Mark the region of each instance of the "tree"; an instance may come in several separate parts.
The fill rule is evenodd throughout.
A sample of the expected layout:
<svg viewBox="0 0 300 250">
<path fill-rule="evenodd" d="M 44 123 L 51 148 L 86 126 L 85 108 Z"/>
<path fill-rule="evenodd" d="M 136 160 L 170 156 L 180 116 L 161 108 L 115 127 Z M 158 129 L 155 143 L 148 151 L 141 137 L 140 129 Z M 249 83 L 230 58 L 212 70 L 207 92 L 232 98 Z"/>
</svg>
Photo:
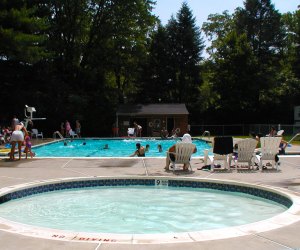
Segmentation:
<svg viewBox="0 0 300 250">
<path fill-rule="evenodd" d="M 281 27 L 281 16 L 279 12 L 275 8 L 273 4 L 271 4 L 271 0 L 246 0 L 244 3 L 244 8 L 240 8 L 236 11 L 235 16 L 235 24 L 237 28 L 238 33 L 241 34 L 246 33 L 247 38 L 251 45 L 255 54 L 263 63 L 267 63 L 272 55 L 279 53 L 283 40 L 283 31 Z"/>
<path fill-rule="evenodd" d="M 188 3 L 183 3 L 181 8 L 177 14 L 177 19 L 171 18 L 167 26 L 167 30 L 169 42 L 169 52 L 170 64 L 173 68 L 171 80 L 174 84 L 174 101 L 179 102 L 184 102 L 188 105 L 194 103 L 197 98 L 200 82 L 201 84 L 200 75 L 200 69 L 199 64 L 202 59 L 201 55 L 204 48 L 203 42 L 199 28 L 196 25 L 196 20 L 187 4 Z"/>
<path fill-rule="evenodd" d="M 149 53 L 147 57 L 147 60 L 143 66 L 143 70 L 139 80 L 140 84 L 140 90 L 136 100 L 140 103 L 155 103 L 160 100 L 166 103 L 171 102 L 172 98 L 170 92 L 171 88 L 169 87 L 170 71 L 170 67 L 168 55 L 169 48 L 168 45 L 168 37 L 167 32 L 165 27 L 158 23 L 157 27 L 152 33 L 150 37 Z"/>
<path fill-rule="evenodd" d="M 32 64 L 41 60 L 48 55 L 45 50 L 45 42 L 46 40 L 45 31 L 47 27 L 46 23 L 46 19 L 42 17 L 38 17 L 38 8 L 30 3 L 30 1 L 23 0 L 17 1 L 10 1 L 0 0 L 0 60 L 3 61 L 18 62 L 26 64 Z"/>
<path fill-rule="evenodd" d="M 234 23 L 233 16 L 228 13 L 228 11 L 225 11 L 221 14 L 210 14 L 208 17 L 208 21 L 203 23 L 202 28 L 202 29 L 210 42 L 213 43 L 207 49 L 209 54 L 212 55 L 215 51 L 215 49 L 217 45 L 218 39 L 222 39 L 230 32 L 235 29 Z"/>
<path fill-rule="evenodd" d="M 0 68 L 1 94 L 0 105 L 10 108 L 3 110 L 2 116 L 9 120 L 13 110 L 22 110 L 24 106 L 24 100 L 35 99 L 32 95 L 37 91 L 33 86 L 34 79 L 34 75 L 32 71 L 33 67 L 40 62 L 49 58 L 49 54 L 46 48 L 47 37 L 45 33 L 48 28 L 45 17 L 41 11 L 40 6 L 44 1 L 28 1 L 30 0 L 10 1 L 0 0 Z M 12 101 L 11 96 L 17 89 L 22 95 Z M 14 115 L 19 113 L 14 111 Z"/>
<path fill-rule="evenodd" d="M 218 112 L 219 118 L 228 119 L 225 117 L 229 114 L 233 114 L 230 117 L 231 122 L 249 122 L 249 113 L 256 113 L 256 101 L 258 100 L 259 90 L 257 85 L 253 84 L 258 78 L 257 65 L 258 63 L 248 42 L 245 34 L 239 36 L 236 32 L 232 31 L 225 37 L 219 41 L 216 53 L 214 55 L 214 63 L 212 64 L 213 72 L 211 79 L 214 90 L 218 93 L 219 97 L 215 107 Z"/>
<path fill-rule="evenodd" d="M 292 70 L 299 80 L 300 78 L 300 6 L 299 6 L 297 11 L 293 13 L 288 13 L 284 15 L 283 16 L 282 21 L 283 19 L 283 25 L 285 29 L 286 33 L 285 39 L 286 57 L 292 66 Z"/>
</svg>

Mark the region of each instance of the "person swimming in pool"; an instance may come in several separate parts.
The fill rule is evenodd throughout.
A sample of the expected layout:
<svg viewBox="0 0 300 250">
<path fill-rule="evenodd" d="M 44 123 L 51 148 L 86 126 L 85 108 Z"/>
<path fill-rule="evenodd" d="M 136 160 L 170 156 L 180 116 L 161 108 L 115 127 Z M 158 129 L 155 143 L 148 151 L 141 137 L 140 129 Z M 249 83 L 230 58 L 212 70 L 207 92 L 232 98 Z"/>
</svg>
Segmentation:
<svg viewBox="0 0 300 250">
<path fill-rule="evenodd" d="M 145 157 L 145 148 L 143 146 L 142 147 L 140 143 L 137 143 L 136 145 L 136 149 L 133 154 L 130 155 L 130 157 L 136 156 L 141 157 Z"/>
</svg>

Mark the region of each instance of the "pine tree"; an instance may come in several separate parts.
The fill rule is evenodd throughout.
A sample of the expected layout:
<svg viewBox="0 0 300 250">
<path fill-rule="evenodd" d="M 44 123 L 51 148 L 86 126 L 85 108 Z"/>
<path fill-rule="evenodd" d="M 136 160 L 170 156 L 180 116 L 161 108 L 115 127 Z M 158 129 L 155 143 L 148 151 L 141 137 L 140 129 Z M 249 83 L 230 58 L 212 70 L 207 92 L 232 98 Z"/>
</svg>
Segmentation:
<svg viewBox="0 0 300 250">
<path fill-rule="evenodd" d="M 19 62 L 26 64 L 31 64 L 39 61 L 46 57 L 47 55 L 45 48 L 46 37 L 45 33 L 46 27 L 46 18 L 38 16 L 38 4 L 32 5 L 30 0 L 11 0 L 13 1 L 0 0 L 0 60 Z"/>
<path fill-rule="evenodd" d="M 199 27 L 196 26 L 196 20 L 187 4 L 188 3 L 183 3 L 181 8 L 177 14 L 176 19 L 172 17 L 168 23 L 167 28 L 169 43 L 169 52 L 170 64 L 173 68 L 173 76 L 170 78 L 174 85 L 176 91 L 173 97 L 175 102 L 184 102 L 188 104 L 195 102 L 195 98 L 197 98 L 199 85 L 200 85 L 200 70 L 199 65 L 202 59 L 201 55 L 203 51 L 204 47 Z"/>
</svg>

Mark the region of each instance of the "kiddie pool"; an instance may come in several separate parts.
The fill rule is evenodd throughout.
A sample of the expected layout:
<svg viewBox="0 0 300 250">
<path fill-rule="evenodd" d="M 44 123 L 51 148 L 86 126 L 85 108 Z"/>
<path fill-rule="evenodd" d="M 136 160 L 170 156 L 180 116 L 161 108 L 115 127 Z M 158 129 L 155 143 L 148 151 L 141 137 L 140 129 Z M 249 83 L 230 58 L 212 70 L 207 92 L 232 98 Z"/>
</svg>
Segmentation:
<svg viewBox="0 0 300 250">
<path fill-rule="evenodd" d="M 298 197 L 284 191 L 274 188 L 230 181 L 190 178 L 139 177 L 100 177 L 96 178 L 76 178 L 42 181 L 0 189 L 0 203 L 4 205 L 19 199 L 25 199 L 34 195 L 39 196 L 52 191 L 60 191 L 72 189 L 77 189 L 99 187 L 127 187 L 131 186 L 140 187 L 166 188 L 166 187 L 187 189 L 197 189 L 201 190 L 206 189 L 217 191 L 238 193 L 255 197 L 259 199 L 266 199 L 282 206 L 286 207 L 285 211 L 270 218 L 248 224 L 210 230 L 206 230 L 182 232 L 171 232 L 155 234 L 136 233 L 127 233 L 99 232 L 95 233 L 91 232 L 80 232 L 69 230 L 53 229 L 20 223 L 3 218 L 0 218 L 0 223 L 5 224 L 8 231 L 36 237 L 71 241 L 102 242 L 135 243 L 162 243 L 189 242 L 227 238 L 247 235 L 264 231 L 272 230 L 295 222 L 300 220 L 296 213 L 300 211 L 300 203 Z M 186 220 L 192 219 L 187 210 Z M 225 209 L 224 216 L 229 211 Z M 147 216 L 151 216 L 150 212 Z"/>
</svg>

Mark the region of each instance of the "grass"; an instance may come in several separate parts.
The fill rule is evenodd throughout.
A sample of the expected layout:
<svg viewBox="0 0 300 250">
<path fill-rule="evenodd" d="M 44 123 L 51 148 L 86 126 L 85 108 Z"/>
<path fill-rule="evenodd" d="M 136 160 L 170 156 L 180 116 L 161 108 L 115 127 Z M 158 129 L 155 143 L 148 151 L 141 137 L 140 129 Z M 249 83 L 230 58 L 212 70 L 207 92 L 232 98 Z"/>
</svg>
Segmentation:
<svg viewBox="0 0 300 250">
<path fill-rule="evenodd" d="M 293 145 L 299 145 L 300 147 L 300 136 L 298 136 L 298 137 L 294 139 L 291 143 Z M 289 140 L 290 142 L 290 138 L 291 140 L 293 136 L 291 135 L 286 135 L 288 136 L 283 136 L 283 139 L 288 142 Z M 235 138 L 240 138 L 242 139 L 249 138 L 249 136 L 232 136 Z M 202 136 L 197 136 L 198 138 L 202 138 Z M 204 138 L 208 139 L 206 138 L 209 138 L 205 136 Z M 211 138 L 213 137 L 215 136 L 211 136 Z"/>
</svg>

